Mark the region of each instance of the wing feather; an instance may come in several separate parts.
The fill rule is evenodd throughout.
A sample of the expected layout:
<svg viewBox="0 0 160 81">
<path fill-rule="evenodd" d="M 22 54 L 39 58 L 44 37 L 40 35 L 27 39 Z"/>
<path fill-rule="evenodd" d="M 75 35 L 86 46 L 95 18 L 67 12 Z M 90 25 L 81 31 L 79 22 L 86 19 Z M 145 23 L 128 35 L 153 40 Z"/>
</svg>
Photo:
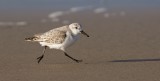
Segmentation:
<svg viewBox="0 0 160 81">
<path fill-rule="evenodd" d="M 49 31 L 41 35 L 40 38 L 44 40 L 42 41 L 49 43 L 60 44 L 64 42 L 66 37 L 66 33 L 68 29 L 66 28 L 68 27 L 59 27 L 61 28 L 57 28 Z"/>
</svg>

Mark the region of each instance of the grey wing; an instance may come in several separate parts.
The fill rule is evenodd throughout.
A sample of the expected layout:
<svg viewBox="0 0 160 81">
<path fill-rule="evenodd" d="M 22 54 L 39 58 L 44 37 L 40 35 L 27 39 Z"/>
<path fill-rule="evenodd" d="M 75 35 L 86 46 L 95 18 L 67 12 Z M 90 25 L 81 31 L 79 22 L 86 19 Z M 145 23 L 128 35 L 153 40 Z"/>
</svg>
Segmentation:
<svg viewBox="0 0 160 81">
<path fill-rule="evenodd" d="M 44 42 L 58 44 L 60 44 L 64 42 L 66 37 L 66 31 L 54 30 L 47 32 L 42 35 L 41 34 L 41 38 L 42 38 Z"/>
</svg>

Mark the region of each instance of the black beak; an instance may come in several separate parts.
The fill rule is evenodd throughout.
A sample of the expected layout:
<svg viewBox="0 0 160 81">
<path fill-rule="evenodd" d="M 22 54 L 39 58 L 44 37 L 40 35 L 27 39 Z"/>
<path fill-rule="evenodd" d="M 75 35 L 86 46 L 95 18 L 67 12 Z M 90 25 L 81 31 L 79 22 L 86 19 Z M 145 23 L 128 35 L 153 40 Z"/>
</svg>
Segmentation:
<svg viewBox="0 0 160 81">
<path fill-rule="evenodd" d="M 88 37 L 90 36 L 82 30 L 81 32 L 82 34 L 87 36 Z"/>
</svg>

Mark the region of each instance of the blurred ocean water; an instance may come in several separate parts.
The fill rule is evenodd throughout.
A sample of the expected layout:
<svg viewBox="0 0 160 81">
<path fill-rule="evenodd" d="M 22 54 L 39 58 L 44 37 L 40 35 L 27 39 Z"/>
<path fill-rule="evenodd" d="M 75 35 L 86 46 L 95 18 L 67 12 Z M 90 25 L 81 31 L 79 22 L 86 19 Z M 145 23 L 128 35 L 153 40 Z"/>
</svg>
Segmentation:
<svg viewBox="0 0 160 81">
<path fill-rule="evenodd" d="M 66 9 L 64 8 L 69 8 L 77 6 L 95 6 L 93 7 L 101 6 L 110 8 L 119 7 L 133 8 L 148 7 L 160 7 L 160 0 L 0 0 L 0 10 L 15 10 L 13 9 L 18 10 L 41 10 L 46 9 L 50 10 L 60 8 Z"/>
<path fill-rule="evenodd" d="M 112 17 L 115 16 L 124 16 L 127 14 L 125 10 L 128 9 L 130 10 L 135 9 L 142 9 L 144 8 L 149 9 L 160 8 L 160 0 L 0 0 L 0 26 L 17 25 L 24 26 L 28 23 L 26 21 L 34 20 L 30 18 L 36 18 L 40 22 L 45 23 L 49 21 L 52 22 L 61 22 L 65 24 L 69 23 L 71 21 L 67 20 L 61 20 L 60 17 L 63 16 L 70 14 L 72 14 L 83 11 L 90 10 L 94 13 L 92 14 L 100 14 L 106 18 Z M 114 10 L 112 9 L 119 9 L 119 12 L 109 12 L 110 10 Z M 26 17 L 29 16 L 31 17 Z"/>
</svg>

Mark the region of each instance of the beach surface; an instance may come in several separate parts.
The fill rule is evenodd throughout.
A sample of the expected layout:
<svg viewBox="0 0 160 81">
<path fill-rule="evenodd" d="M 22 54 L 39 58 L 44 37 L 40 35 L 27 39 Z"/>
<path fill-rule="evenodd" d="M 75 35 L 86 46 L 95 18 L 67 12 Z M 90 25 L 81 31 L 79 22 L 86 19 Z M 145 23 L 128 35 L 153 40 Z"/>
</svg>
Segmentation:
<svg viewBox="0 0 160 81">
<path fill-rule="evenodd" d="M 1 20 L 12 20 L 21 19 L 18 17 L 21 17 L 30 21 L 26 26 L 0 26 L 0 62 L 0 81 L 159 81 L 160 79 L 159 75 L 160 75 L 160 28 L 160 11 L 151 9 L 149 10 L 140 10 L 126 11 L 125 17 L 118 14 L 113 14 L 106 18 L 101 14 L 94 14 L 90 11 L 67 15 L 62 17 L 61 19 L 68 19 L 72 22 L 78 22 L 82 24 L 83 28 L 90 36 L 89 39 L 81 34 L 81 39 L 76 42 L 73 46 L 67 49 L 68 54 L 78 59 L 82 59 L 84 61 L 80 63 L 75 63 L 64 55 L 62 51 L 51 49 L 47 49 L 45 55 L 44 59 L 38 65 L 36 58 L 42 54 L 43 48 L 37 43 L 24 41 L 24 37 L 29 37 L 33 35 L 38 33 L 42 33 L 54 28 L 65 25 L 60 23 L 42 23 L 38 21 L 41 17 L 45 17 L 43 13 L 38 14 L 20 15 L 14 15 L 14 17 L 5 17 L 5 14 L 1 14 Z M 120 11 L 113 11 L 117 13 Z"/>
</svg>

